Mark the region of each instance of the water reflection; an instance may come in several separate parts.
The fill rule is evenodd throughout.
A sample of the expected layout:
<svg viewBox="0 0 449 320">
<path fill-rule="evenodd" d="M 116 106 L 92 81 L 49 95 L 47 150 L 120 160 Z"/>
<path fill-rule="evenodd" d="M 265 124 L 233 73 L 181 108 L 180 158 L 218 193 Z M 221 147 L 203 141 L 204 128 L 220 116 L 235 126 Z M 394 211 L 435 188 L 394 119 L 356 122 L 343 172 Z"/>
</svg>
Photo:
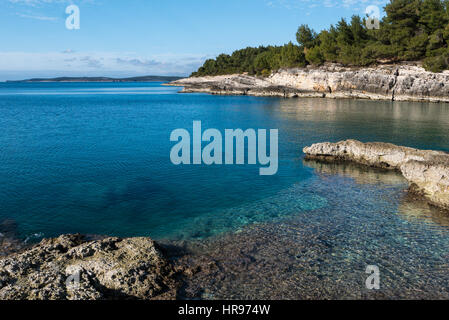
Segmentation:
<svg viewBox="0 0 449 320">
<path fill-rule="evenodd" d="M 411 222 L 420 223 L 424 223 L 449 228 L 449 212 L 433 206 L 423 199 L 414 196 L 406 191 L 408 185 L 406 179 L 399 173 L 395 171 L 372 168 L 347 162 L 330 163 L 312 160 L 304 160 L 303 163 L 305 166 L 313 168 L 318 175 L 324 180 L 328 176 L 337 175 L 352 178 L 358 184 L 373 184 L 396 185 L 403 185 L 404 189 L 404 193 L 399 202 L 397 213 L 404 219 Z"/>
<path fill-rule="evenodd" d="M 449 229 L 449 212 L 431 205 L 427 202 L 420 199 L 415 198 L 411 195 L 407 193 L 403 198 L 398 208 L 398 213 L 405 219 L 412 222 L 421 223 L 435 224 Z"/>
<path fill-rule="evenodd" d="M 405 178 L 398 172 L 391 170 L 385 170 L 363 166 L 347 162 L 330 163 L 312 160 L 303 160 L 303 164 L 308 167 L 315 169 L 315 172 L 320 175 L 340 175 L 352 178 L 359 184 L 374 184 L 383 183 L 395 185 L 396 184 L 406 184 L 407 182 Z"/>
<path fill-rule="evenodd" d="M 328 120 L 343 120 L 367 118 L 371 119 L 376 118 L 383 118 L 412 121 L 425 122 L 429 121 L 449 124 L 449 104 L 440 104 L 425 102 L 406 102 L 378 101 L 349 99 L 345 100 L 341 99 L 318 99 L 306 98 L 304 99 L 286 99 L 280 100 L 280 110 L 289 116 L 294 117 L 298 120 L 327 121 Z"/>
<path fill-rule="evenodd" d="M 449 135 L 449 104 L 379 101 L 349 99 L 345 100 L 323 99 L 285 99 L 279 101 L 279 108 L 282 118 L 292 121 L 299 121 L 305 126 L 301 129 L 314 134 L 316 142 L 327 141 L 337 141 L 350 138 L 365 141 L 380 141 L 424 149 L 435 149 L 449 151 L 446 140 Z"/>
</svg>

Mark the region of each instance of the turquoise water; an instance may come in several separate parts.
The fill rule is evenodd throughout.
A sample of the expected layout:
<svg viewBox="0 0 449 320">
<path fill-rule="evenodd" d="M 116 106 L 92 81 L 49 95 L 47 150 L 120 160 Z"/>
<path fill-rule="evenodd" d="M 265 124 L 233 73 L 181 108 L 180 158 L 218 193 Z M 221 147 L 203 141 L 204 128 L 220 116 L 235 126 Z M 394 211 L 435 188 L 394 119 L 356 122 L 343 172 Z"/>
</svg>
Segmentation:
<svg viewBox="0 0 449 320">
<path fill-rule="evenodd" d="M 123 236 L 150 236 L 157 239 L 188 239 L 209 237 L 228 231 L 239 231 L 243 226 L 261 222 L 277 222 L 298 215 L 308 224 L 325 219 L 335 222 L 341 220 L 349 236 L 360 237 L 360 229 L 350 228 L 353 223 L 379 226 L 388 225 L 389 234 L 397 233 L 397 241 L 405 241 L 403 235 L 411 233 L 414 239 L 425 239 L 441 251 L 441 245 L 448 247 L 449 218 L 427 206 L 404 200 L 406 182 L 397 174 L 380 172 L 360 174 L 359 169 L 344 169 L 303 162 L 302 148 L 315 142 L 334 141 L 351 138 L 366 141 L 384 141 L 414 147 L 449 151 L 449 104 L 439 104 L 341 100 L 214 96 L 202 94 L 177 94 L 178 88 L 166 87 L 158 83 L 44 83 L 28 84 L 2 83 L 0 89 L 0 221 L 14 221 L 17 233 L 24 239 L 56 236 L 63 233 L 84 233 Z M 175 166 L 169 161 L 170 150 L 173 144 L 169 139 L 171 131 L 178 128 L 191 129 L 193 120 L 201 120 L 204 128 L 216 128 L 223 132 L 227 128 L 279 129 L 279 170 L 276 176 L 259 176 L 259 166 Z M 376 235 L 368 232 L 366 242 Z"/>
</svg>

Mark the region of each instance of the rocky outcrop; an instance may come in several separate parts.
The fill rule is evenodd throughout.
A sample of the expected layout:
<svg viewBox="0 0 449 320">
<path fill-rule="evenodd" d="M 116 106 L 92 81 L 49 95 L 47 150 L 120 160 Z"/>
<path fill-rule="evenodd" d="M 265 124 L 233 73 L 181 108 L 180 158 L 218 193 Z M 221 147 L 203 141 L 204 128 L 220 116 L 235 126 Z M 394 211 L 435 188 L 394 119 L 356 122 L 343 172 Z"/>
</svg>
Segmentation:
<svg viewBox="0 0 449 320">
<path fill-rule="evenodd" d="M 197 77 L 192 77 L 171 82 L 169 85 L 185 87 L 181 92 L 204 92 L 214 94 L 268 96 L 293 97 L 359 98 L 379 100 L 449 102 L 449 72 L 437 73 L 428 72 L 418 65 L 383 65 L 367 68 L 347 68 L 332 64 L 316 68 L 304 68 L 282 69 L 266 78 L 238 74 L 232 75 Z"/>
<path fill-rule="evenodd" d="M 328 142 L 315 144 L 309 147 L 304 148 L 303 152 L 306 154 L 306 159 L 315 159 L 329 161 L 350 161 L 369 166 L 382 168 L 399 170 L 402 174 L 410 183 L 410 191 L 420 194 L 433 204 L 445 208 L 449 208 L 449 154 L 438 151 L 422 150 L 376 142 L 372 143 L 364 143 L 354 140 L 348 140 L 335 143 Z"/>
<path fill-rule="evenodd" d="M 92 241 L 88 241 L 84 235 L 64 235 L 54 239 L 45 239 L 32 248 L 20 253 L 16 253 L 0 260 L 0 299 L 30 299 L 47 300 L 68 299 L 75 300 L 86 299 L 90 300 L 101 299 L 141 299 L 174 298 L 176 284 L 174 271 L 155 242 L 148 238 L 132 238 L 128 239 L 108 238 Z"/>
</svg>

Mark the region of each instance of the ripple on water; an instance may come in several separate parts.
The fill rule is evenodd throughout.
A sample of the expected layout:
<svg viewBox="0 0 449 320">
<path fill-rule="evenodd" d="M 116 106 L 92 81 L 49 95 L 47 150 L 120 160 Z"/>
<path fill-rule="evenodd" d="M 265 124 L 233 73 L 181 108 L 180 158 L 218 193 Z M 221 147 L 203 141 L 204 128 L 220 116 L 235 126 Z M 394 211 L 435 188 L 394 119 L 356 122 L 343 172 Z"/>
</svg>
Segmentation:
<svg viewBox="0 0 449 320">
<path fill-rule="evenodd" d="M 279 194 L 278 203 L 282 203 L 285 211 L 295 212 L 268 223 L 260 222 L 242 229 L 240 233 L 229 233 L 200 241 L 191 241 L 188 245 L 191 254 L 179 263 L 200 264 L 206 269 L 188 283 L 185 293 L 187 297 L 197 297 L 223 299 L 247 298 L 256 299 L 272 298 L 277 299 L 332 298 L 337 299 L 354 298 L 374 299 L 397 298 L 449 298 L 449 229 L 447 224 L 449 215 L 444 216 L 422 202 L 411 201 L 404 190 L 406 185 L 401 177 L 391 172 L 384 172 L 368 168 L 346 167 L 344 175 L 333 175 L 328 167 L 320 171 L 320 177 L 302 185 L 298 185 Z M 365 289 L 366 265 L 376 265 L 380 268 L 381 288 L 378 292 Z M 314 195 L 316 206 L 303 209 L 300 198 L 304 191 Z M 220 266 L 220 272 L 211 267 L 211 263 Z M 383 173 L 387 175 L 388 184 L 383 182 Z M 409 215 L 411 209 L 414 215 Z"/>
</svg>

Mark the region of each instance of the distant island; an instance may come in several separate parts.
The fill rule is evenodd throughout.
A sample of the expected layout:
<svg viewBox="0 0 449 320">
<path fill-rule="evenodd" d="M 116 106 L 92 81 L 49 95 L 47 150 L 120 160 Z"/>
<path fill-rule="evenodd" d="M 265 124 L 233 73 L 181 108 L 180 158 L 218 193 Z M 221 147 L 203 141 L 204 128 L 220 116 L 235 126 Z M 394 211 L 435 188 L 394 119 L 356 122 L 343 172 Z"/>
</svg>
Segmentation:
<svg viewBox="0 0 449 320">
<path fill-rule="evenodd" d="M 35 78 L 22 80 L 18 80 L 14 81 L 8 80 L 5 82 L 143 82 L 174 81 L 182 79 L 184 77 L 168 76 L 142 76 L 138 77 L 119 78 L 101 77 L 68 77 L 46 78 Z"/>
</svg>

